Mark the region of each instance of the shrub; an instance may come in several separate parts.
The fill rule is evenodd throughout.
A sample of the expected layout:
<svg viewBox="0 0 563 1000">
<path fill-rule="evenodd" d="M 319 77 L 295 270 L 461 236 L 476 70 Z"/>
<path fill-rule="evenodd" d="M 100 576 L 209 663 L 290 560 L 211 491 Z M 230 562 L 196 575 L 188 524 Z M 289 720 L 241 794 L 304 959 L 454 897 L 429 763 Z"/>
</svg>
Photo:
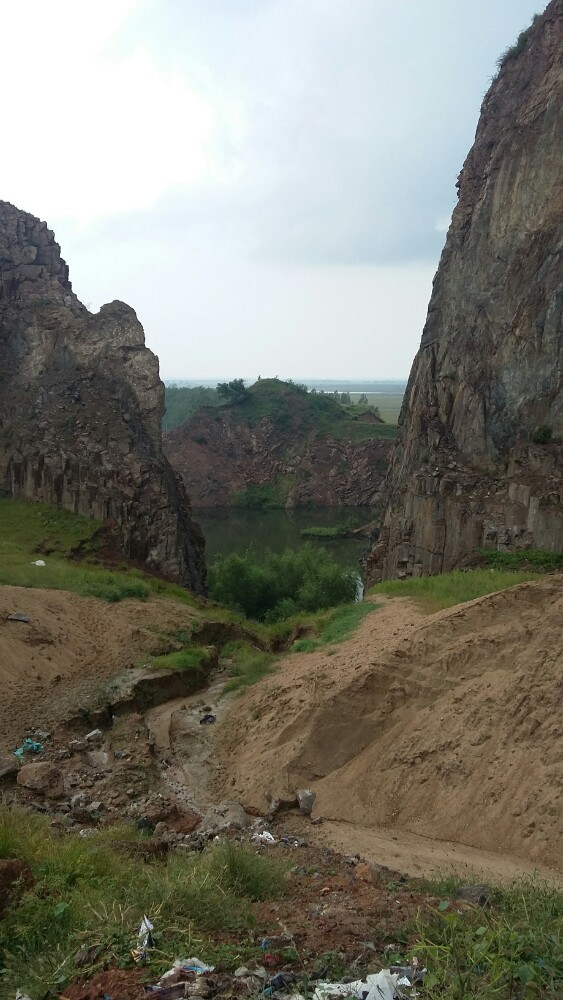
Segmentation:
<svg viewBox="0 0 563 1000">
<path fill-rule="evenodd" d="M 550 443 L 553 439 L 553 430 L 549 425 L 541 424 L 532 435 L 532 441 L 536 444 L 545 444 Z"/>
<path fill-rule="evenodd" d="M 244 556 L 234 554 L 218 559 L 209 569 L 209 593 L 213 599 L 253 618 L 271 622 L 286 619 L 300 610 L 313 611 L 349 602 L 354 599 L 356 587 L 356 575 L 343 569 L 325 550 L 308 544 L 297 550 L 286 549 L 281 555 L 269 552 L 259 557 L 249 549 Z"/>
</svg>

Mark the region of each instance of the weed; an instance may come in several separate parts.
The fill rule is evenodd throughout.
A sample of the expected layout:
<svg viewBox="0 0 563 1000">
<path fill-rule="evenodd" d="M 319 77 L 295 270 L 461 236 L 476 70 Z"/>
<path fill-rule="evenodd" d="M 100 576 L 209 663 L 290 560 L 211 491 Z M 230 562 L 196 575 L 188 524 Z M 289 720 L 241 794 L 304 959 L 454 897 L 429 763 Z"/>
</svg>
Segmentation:
<svg viewBox="0 0 563 1000">
<path fill-rule="evenodd" d="M 238 690 L 255 683 L 274 670 L 275 656 L 271 653 L 261 651 L 247 642 L 241 640 L 228 643 L 223 647 L 220 663 L 227 666 L 229 678 L 224 688 L 225 692 Z"/>
<path fill-rule="evenodd" d="M 149 661 L 152 666 L 159 669 L 167 670 L 172 669 L 174 670 L 195 672 L 202 675 L 206 673 L 206 669 L 213 658 L 213 653 L 209 648 L 201 647 L 188 647 L 181 650 L 154 657 Z"/>
<path fill-rule="evenodd" d="M 532 442 L 541 445 L 550 443 L 553 439 L 553 430 L 549 425 L 541 424 L 532 435 Z"/>
<path fill-rule="evenodd" d="M 369 590 L 369 594 L 385 594 L 391 597 L 413 597 L 428 613 L 463 603 L 494 592 L 499 591 L 534 578 L 533 572 L 514 572 L 492 568 L 479 570 L 457 571 L 438 575 L 402 580 L 388 580 L 376 585 Z"/>
<path fill-rule="evenodd" d="M 553 572 L 563 569 L 563 552 L 551 552 L 543 550 L 528 550 L 517 552 L 502 552 L 494 550 L 478 549 L 479 553 L 487 564 L 495 569 L 512 571 L 523 570 L 544 573 Z"/>
</svg>

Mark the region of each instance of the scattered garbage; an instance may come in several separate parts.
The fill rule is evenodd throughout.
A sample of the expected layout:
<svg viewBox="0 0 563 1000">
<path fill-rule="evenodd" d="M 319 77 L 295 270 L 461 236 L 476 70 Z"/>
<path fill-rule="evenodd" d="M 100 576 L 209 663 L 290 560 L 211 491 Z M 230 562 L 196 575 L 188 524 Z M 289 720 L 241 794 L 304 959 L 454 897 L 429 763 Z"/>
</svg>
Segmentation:
<svg viewBox="0 0 563 1000">
<path fill-rule="evenodd" d="M 384 969 L 377 973 L 368 975 L 365 981 L 360 980 L 348 983 L 335 983 L 323 982 L 317 983 L 313 994 L 314 1000 L 327 1000 L 340 997 L 354 997 L 358 1000 L 401 1000 L 401 998 L 415 997 L 418 993 L 414 987 L 416 982 L 422 982 L 426 973 L 426 969 L 419 969 L 417 960 L 413 959 L 412 966 L 399 966 L 388 969 Z"/>
<path fill-rule="evenodd" d="M 28 623 L 31 619 L 26 614 L 20 613 L 12 613 L 8 615 L 8 620 L 20 622 L 24 623 Z"/>
<path fill-rule="evenodd" d="M 24 759 L 26 753 L 30 753 L 36 755 L 42 752 L 43 748 L 43 744 L 27 736 L 24 740 L 21 746 L 14 751 L 14 755 L 20 760 Z"/>
<path fill-rule="evenodd" d="M 213 724 L 216 720 L 216 716 L 210 713 L 206 713 L 200 720 L 200 725 L 207 724 Z"/>
<path fill-rule="evenodd" d="M 45 567 L 46 564 L 44 560 L 40 559 L 37 560 L 34 561 L 30 564 L 38 567 Z"/>
<path fill-rule="evenodd" d="M 154 941 L 152 934 L 154 927 L 148 917 L 144 915 L 139 928 L 138 935 L 137 948 L 132 950 L 131 955 L 137 963 L 147 958 L 147 949 L 154 947 Z"/>
<path fill-rule="evenodd" d="M 252 839 L 253 841 L 270 845 L 277 843 L 272 834 L 268 831 L 264 831 L 262 832 L 253 834 Z"/>
<path fill-rule="evenodd" d="M 29 995 L 24 993 L 18 989 L 15 996 L 15 1000 L 30 1000 L 30 999 Z"/>
<path fill-rule="evenodd" d="M 194 957 L 175 961 L 173 967 L 161 976 L 160 983 L 164 980 L 168 979 L 179 972 L 184 973 L 193 973 L 200 975 L 213 972 L 216 966 L 210 966 L 203 963 L 197 958 Z"/>
</svg>

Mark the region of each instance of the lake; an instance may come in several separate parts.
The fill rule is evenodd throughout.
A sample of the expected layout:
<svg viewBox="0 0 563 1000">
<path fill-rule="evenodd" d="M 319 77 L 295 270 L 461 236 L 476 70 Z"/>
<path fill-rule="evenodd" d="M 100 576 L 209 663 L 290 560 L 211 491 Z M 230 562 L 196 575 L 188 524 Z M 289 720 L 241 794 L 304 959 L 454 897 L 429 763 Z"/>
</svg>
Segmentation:
<svg viewBox="0 0 563 1000">
<path fill-rule="evenodd" d="M 206 559 L 210 565 L 218 555 L 226 555 L 233 552 L 243 554 L 250 545 L 259 553 L 269 549 L 278 553 L 286 548 L 297 548 L 309 541 L 328 550 L 340 564 L 348 568 L 358 569 L 359 559 L 367 544 L 366 536 L 332 540 L 303 538 L 300 533 L 302 529 L 315 526 L 332 527 L 345 524 L 355 529 L 377 518 L 377 511 L 369 508 L 344 507 L 340 508 L 289 509 L 262 510 L 230 507 L 198 509 L 193 510 L 194 517 L 200 525 L 206 540 Z"/>
</svg>

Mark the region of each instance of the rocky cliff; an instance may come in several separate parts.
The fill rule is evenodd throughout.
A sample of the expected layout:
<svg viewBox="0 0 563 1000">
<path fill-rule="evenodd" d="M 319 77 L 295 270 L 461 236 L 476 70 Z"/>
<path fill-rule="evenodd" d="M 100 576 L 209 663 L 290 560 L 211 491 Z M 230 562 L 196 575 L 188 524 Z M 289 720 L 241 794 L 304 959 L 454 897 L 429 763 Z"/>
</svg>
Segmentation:
<svg viewBox="0 0 563 1000">
<path fill-rule="evenodd" d="M 412 368 L 400 420 L 398 440 L 387 481 L 388 503 L 381 538 L 367 561 L 369 579 L 437 573 L 456 567 L 477 546 L 514 550 L 538 547 L 559 552 L 563 547 L 563 447 L 556 439 L 563 434 L 563 0 L 555 0 L 503 58 L 501 69 L 484 100 L 474 143 L 458 180 L 459 196 L 435 281 L 421 344 Z"/>
<path fill-rule="evenodd" d="M 164 392 L 155 355 L 145 347 L 143 330 L 132 308 L 118 301 L 104 306 L 94 316 L 82 305 L 72 291 L 66 263 L 61 259 L 60 249 L 46 224 L 5 202 L 0 202 L 0 489 L 10 495 L 55 504 L 102 521 L 112 519 L 116 525 L 124 554 L 200 593 L 205 586 L 204 540 L 191 517 L 189 503 L 181 482 L 161 452 L 161 422 L 164 410 Z"/>
<path fill-rule="evenodd" d="M 182 425 L 164 435 L 164 449 L 172 465 L 181 473 L 194 504 L 201 507 L 222 507 L 231 505 L 297 507 L 313 504 L 327 506 L 369 506 L 378 502 L 380 487 L 387 469 L 392 440 L 378 435 L 393 431 L 369 411 L 354 419 L 329 396 L 309 394 L 300 387 L 275 379 L 263 379 L 252 386 L 246 399 L 237 405 L 201 408 Z"/>
</svg>

